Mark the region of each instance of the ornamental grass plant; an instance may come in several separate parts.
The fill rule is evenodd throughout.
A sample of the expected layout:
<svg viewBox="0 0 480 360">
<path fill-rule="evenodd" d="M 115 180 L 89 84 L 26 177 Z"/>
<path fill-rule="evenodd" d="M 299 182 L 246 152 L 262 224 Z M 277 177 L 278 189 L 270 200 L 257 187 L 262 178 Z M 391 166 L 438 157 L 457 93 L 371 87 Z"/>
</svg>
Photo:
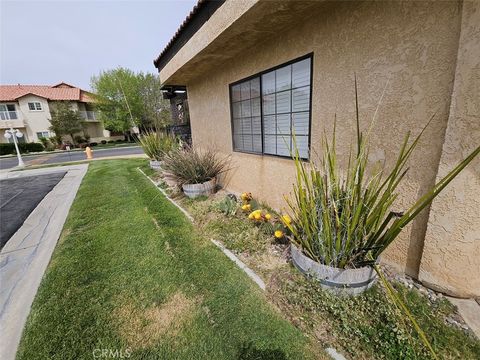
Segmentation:
<svg viewBox="0 0 480 360">
<path fill-rule="evenodd" d="M 180 149 L 175 149 L 166 154 L 163 160 L 163 169 L 174 177 L 174 178 L 180 186 L 187 184 L 200 184 L 213 179 L 226 172 L 230 169 L 230 156 L 220 156 L 213 148 L 200 150 L 190 146 Z"/>
<path fill-rule="evenodd" d="M 358 97 L 357 86 L 355 81 L 356 131 L 356 149 L 351 149 L 347 167 L 342 171 L 337 160 L 335 125 L 331 142 L 325 134 L 322 143 L 323 155 L 318 164 L 312 161 L 306 162 L 301 159 L 295 144 L 292 153 L 296 168 L 296 183 L 293 188 L 293 195 L 285 198 L 292 215 L 293 222 L 287 225 L 292 234 L 289 239 L 310 258 L 322 264 L 338 268 L 355 268 L 367 265 L 373 265 L 383 251 L 392 243 L 402 230 L 407 225 L 477 156 L 480 151 L 480 146 L 456 166 L 442 179 L 404 212 L 397 212 L 391 209 L 399 194 L 398 187 L 408 171 L 408 161 L 433 117 L 412 141 L 410 131 L 405 136 L 393 168 L 387 171 L 385 164 L 368 167 L 370 132 L 375 122 L 375 114 L 367 134 L 360 132 L 360 123 L 358 111 Z"/>
<path fill-rule="evenodd" d="M 179 147 L 178 140 L 172 135 L 161 132 L 149 131 L 142 135 L 138 137 L 138 141 L 144 152 L 150 159 L 158 161 L 162 161 L 165 155 L 170 151 Z"/>
<path fill-rule="evenodd" d="M 398 196 L 398 186 L 408 172 L 408 161 L 433 117 L 427 123 L 420 133 L 411 142 L 411 134 L 407 131 L 392 169 L 388 171 L 385 163 L 372 167 L 368 166 L 370 132 L 375 123 L 376 110 L 366 135 L 361 132 L 358 108 L 358 91 L 355 79 L 356 137 L 356 149 L 350 151 L 346 169 L 342 171 L 337 160 L 335 121 L 332 140 L 329 142 L 325 133 L 322 142 L 322 156 L 318 164 L 313 161 L 305 162 L 300 158 L 295 139 L 292 154 L 296 169 L 296 182 L 293 188 L 293 196 L 285 198 L 292 214 L 292 222 L 283 224 L 291 231 L 290 241 L 302 250 L 305 255 L 322 264 L 342 269 L 372 266 L 378 274 L 387 294 L 397 309 L 409 319 L 433 359 L 439 359 L 428 338 L 405 303 L 383 274 L 376 262 L 381 254 L 396 238 L 405 226 L 409 224 L 480 152 L 480 145 L 404 212 L 397 212 L 392 210 L 393 205 Z"/>
</svg>

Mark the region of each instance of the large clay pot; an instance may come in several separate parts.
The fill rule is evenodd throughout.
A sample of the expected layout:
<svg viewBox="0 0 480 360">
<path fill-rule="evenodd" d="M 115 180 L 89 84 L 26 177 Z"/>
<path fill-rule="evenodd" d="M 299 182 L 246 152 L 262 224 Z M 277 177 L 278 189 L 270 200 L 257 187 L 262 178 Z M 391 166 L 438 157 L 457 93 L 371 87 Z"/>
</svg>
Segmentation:
<svg viewBox="0 0 480 360">
<path fill-rule="evenodd" d="M 341 269 L 321 264 L 311 259 L 302 253 L 303 252 L 291 243 L 291 255 L 293 263 L 303 274 L 311 276 L 319 282 L 323 288 L 338 294 L 352 295 L 356 295 L 360 294 L 369 288 L 375 283 L 377 275 L 374 269 L 369 266 L 353 269 Z"/>
<path fill-rule="evenodd" d="M 184 193 L 187 197 L 191 198 L 195 198 L 199 196 L 205 195 L 207 196 L 214 193 L 215 192 L 216 182 L 216 178 L 214 178 L 206 182 L 199 184 L 184 184 L 182 187 Z"/>
</svg>

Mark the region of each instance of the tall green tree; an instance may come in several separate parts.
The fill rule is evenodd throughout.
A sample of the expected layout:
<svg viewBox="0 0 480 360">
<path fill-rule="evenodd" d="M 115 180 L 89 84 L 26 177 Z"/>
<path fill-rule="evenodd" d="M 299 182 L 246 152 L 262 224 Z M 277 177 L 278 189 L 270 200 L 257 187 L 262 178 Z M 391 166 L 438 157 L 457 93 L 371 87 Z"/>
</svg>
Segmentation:
<svg viewBox="0 0 480 360">
<path fill-rule="evenodd" d="M 143 74 L 141 71 L 137 76 L 139 80 L 139 89 L 144 111 L 142 119 L 142 125 L 146 128 L 151 128 L 160 129 L 171 123 L 171 118 L 170 101 L 163 99 L 163 95 L 161 91 L 161 84 L 158 77 L 150 73 Z"/>
<path fill-rule="evenodd" d="M 168 101 L 163 99 L 161 91 L 161 85 L 158 77 L 152 74 L 136 73 L 128 69 L 119 67 L 119 68 L 102 72 L 97 76 L 92 77 L 91 82 L 92 88 L 96 95 L 96 106 L 106 129 L 112 131 L 120 131 L 126 133 L 134 126 L 144 129 L 150 129 L 164 126 L 168 123 L 170 116 Z"/>
<path fill-rule="evenodd" d="M 68 135 L 72 138 L 72 143 L 75 145 L 74 134 L 80 132 L 83 128 L 81 123 L 83 119 L 79 112 L 77 110 L 73 110 L 69 102 L 59 102 L 52 110 L 52 117 L 50 121 L 51 124 L 50 129 L 58 136 Z"/>
</svg>

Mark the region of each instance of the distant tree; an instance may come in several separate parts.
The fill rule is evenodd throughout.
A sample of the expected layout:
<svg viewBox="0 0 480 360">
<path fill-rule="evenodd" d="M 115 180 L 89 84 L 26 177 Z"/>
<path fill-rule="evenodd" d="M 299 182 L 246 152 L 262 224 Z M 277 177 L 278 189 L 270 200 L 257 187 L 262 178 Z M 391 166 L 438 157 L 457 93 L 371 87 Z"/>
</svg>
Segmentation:
<svg viewBox="0 0 480 360">
<path fill-rule="evenodd" d="M 119 67 L 121 68 L 101 72 L 99 76 L 92 77 L 91 81 L 91 85 L 96 97 L 96 107 L 99 111 L 102 120 L 106 129 L 112 131 L 120 131 L 126 133 L 134 126 L 144 129 L 163 127 L 168 123 L 170 115 L 168 101 L 163 99 L 161 91 L 161 85 L 158 78 L 154 74 L 135 73 L 131 70 Z"/>
<path fill-rule="evenodd" d="M 171 122 L 171 117 L 170 104 L 168 100 L 163 99 L 163 95 L 161 91 L 161 84 L 158 77 L 149 73 L 140 73 L 136 75 L 139 79 L 139 89 L 143 106 L 144 114 L 143 112 L 142 124 L 144 128 L 149 128 L 162 129 Z"/>
<path fill-rule="evenodd" d="M 75 146 L 74 134 L 82 130 L 82 124 L 81 122 L 83 119 L 79 112 L 72 109 L 70 103 L 66 102 L 61 102 L 56 104 L 55 108 L 52 111 L 52 118 L 50 121 L 51 124 L 50 129 L 58 136 L 66 135 L 70 135 L 73 143 Z"/>
</svg>

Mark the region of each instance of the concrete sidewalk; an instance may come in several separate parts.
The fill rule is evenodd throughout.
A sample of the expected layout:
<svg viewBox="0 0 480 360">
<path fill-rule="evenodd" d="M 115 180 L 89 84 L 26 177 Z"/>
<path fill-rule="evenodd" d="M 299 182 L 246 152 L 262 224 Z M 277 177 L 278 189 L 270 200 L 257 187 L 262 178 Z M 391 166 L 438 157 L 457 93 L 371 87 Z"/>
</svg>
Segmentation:
<svg viewBox="0 0 480 360">
<path fill-rule="evenodd" d="M 67 171 L 66 175 L 45 197 L 31 213 L 20 228 L 10 239 L 0 253 L 0 350 L 0 360 L 14 360 L 24 326 L 37 290 L 57 242 L 68 214 L 81 182 L 88 169 L 88 164 L 77 165 L 12 172 L 1 174 L 0 178 L 12 178 Z"/>
</svg>

